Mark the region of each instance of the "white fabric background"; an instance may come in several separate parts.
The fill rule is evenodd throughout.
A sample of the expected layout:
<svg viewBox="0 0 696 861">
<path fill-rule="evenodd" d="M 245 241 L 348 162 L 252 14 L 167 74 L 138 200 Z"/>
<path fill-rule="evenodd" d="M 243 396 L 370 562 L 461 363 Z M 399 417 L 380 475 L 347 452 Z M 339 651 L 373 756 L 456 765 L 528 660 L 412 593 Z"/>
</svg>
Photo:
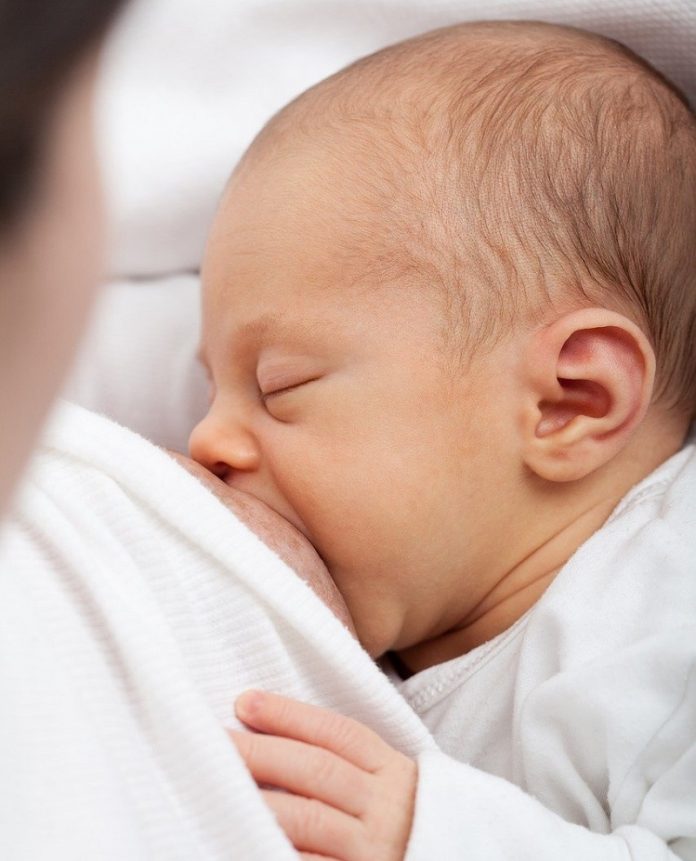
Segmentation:
<svg viewBox="0 0 696 861">
<path fill-rule="evenodd" d="M 696 102 L 696 63 L 692 58 L 696 35 L 696 0 L 468 0 L 136 0 L 126 13 L 108 47 L 99 107 L 99 131 L 113 235 L 110 269 L 113 278 L 145 286 L 151 278 L 149 298 L 142 301 L 129 289 L 106 291 L 97 323 L 99 334 L 89 342 L 68 396 L 107 413 L 155 440 L 182 448 L 193 419 L 202 409 L 202 381 L 192 369 L 196 320 L 194 281 L 183 287 L 179 274 L 196 272 L 219 193 L 233 165 L 269 116 L 299 92 L 361 55 L 419 32 L 469 19 L 534 18 L 582 26 L 624 41 L 674 79 Z M 175 398 L 183 398 L 181 413 L 171 409 Z"/>
</svg>

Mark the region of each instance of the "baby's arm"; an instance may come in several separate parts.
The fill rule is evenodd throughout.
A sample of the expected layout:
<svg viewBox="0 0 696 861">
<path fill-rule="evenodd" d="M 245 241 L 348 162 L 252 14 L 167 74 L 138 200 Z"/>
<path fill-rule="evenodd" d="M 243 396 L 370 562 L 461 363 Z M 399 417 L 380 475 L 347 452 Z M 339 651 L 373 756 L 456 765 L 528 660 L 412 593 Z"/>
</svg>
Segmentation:
<svg viewBox="0 0 696 861">
<path fill-rule="evenodd" d="M 294 846 L 305 859 L 325 858 L 340 861 L 368 861 L 459 859 L 470 861 L 563 861 L 673 861 L 696 858 L 696 820 L 687 835 L 671 844 L 677 855 L 659 835 L 639 826 L 622 826 L 611 834 L 599 834 L 566 821 L 511 783 L 432 751 L 420 755 L 417 766 L 360 723 L 333 713 L 267 693 L 260 699 L 256 693 L 243 695 L 238 702 L 238 717 L 264 735 L 231 733 L 256 782 L 285 789 L 285 794 L 266 790 L 265 797 Z M 673 811 L 668 799 L 664 799 L 667 819 Z"/>
</svg>

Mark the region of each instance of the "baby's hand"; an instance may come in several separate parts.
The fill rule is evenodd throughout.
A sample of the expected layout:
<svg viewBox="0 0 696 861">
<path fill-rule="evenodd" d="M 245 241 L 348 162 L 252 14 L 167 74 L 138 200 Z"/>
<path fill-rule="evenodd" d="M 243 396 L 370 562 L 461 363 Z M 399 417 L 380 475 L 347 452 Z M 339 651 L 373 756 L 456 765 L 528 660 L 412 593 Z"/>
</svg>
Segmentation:
<svg viewBox="0 0 696 861">
<path fill-rule="evenodd" d="M 263 787 L 272 786 L 286 791 L 280 792 L 263 788 L 262 793 L 284 831 L 303 859 L 334 861 L 399 861 L 403 859 L 411 828 L 418 768 L 412 760 L 389 746 L 374 732 L 358 722 L 335 713 L 273 694 L 247 691 L 238 698 L 236 705 L 237 717 L 258 733 L 229 732 L 255 781 Z"/>
</svg>

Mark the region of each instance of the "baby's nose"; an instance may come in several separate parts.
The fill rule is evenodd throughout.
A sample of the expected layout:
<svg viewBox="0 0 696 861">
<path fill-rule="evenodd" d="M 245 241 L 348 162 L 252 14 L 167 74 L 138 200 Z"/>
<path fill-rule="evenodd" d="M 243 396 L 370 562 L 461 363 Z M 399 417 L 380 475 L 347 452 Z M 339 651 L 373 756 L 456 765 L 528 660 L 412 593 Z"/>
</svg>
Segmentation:
<svg viewBox="0 0 696 861">
<path fill-rule="evenodd" d="M 209 414 L 194 429 L 189 438 L 189 453 L 193 459 L 222 479 L 226 481 L 236 472 L 248 472 L 258 469 L 260 462 L 260 452 L 258 444 L 252 433 L 240 423 L 221 423 Z"/>
</svg>

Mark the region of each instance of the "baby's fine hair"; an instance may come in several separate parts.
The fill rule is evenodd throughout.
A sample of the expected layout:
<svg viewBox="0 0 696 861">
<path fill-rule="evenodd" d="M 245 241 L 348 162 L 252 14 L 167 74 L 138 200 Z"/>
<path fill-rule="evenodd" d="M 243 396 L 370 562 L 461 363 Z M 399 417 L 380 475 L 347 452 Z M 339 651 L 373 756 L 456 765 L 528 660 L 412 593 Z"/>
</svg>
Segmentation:
<svg viewBox="0 0 696 861">
<path fill-rule="evenodd" d="M 391 254 L 378 257 L 413 277 L 442 286 L 452 324 L 449 337 L 464 358 L 497 342 L 514 327 L 542 325 L 553 313 L 587 305 L 602 305 L 631 317 L 649 336 L 657 357 L 656 400 L 690 417 L 696 412 L 696 118 L 684 95 L 658 71 L 617 41 L 571 28 L 533 22 L 482 22 L 443 29 L 385 49 L 358 62 L 309 91 L 277 115 L 258 140 L 297 132 L 343 140 L 342 159 L 360 159 L 364 184 L 375 211 L 369 227 L 370 242 L 379 238 Z M 369 150 L 376 152 L 369 171 L 363 167 Z"/>
</svg>

